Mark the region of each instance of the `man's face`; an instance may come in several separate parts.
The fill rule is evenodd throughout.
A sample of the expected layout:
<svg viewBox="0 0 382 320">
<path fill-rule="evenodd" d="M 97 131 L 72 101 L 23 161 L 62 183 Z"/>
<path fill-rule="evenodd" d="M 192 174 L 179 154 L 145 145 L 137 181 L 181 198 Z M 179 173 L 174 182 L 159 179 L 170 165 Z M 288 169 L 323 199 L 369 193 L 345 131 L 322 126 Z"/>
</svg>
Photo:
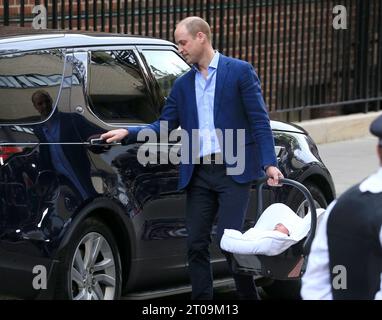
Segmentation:
<svg viewBox="0 0 382 320">
<path fill-rule="evenodd" d="M 44 96 L 45 95 L 36 95 L 33 100 L 33 102 L 34 106 L 41 115 L 41 116 L 45 118 L 48 117 L 52 110 L 52 108 L 51 103 L 49 98 Z"/>
<path fill-rule="evenodd" d="M 178 46 L 178 51 L 184 58 L 189 64 L 195 64 L 199 62 L 203 52 L 203 39 L 202 35 L 197 34 L 194 39 L 190 33 L 189 33 L 184 25 L 179 25 L 176 29 L 174 34 L 176 42 Z"/>
</svg>

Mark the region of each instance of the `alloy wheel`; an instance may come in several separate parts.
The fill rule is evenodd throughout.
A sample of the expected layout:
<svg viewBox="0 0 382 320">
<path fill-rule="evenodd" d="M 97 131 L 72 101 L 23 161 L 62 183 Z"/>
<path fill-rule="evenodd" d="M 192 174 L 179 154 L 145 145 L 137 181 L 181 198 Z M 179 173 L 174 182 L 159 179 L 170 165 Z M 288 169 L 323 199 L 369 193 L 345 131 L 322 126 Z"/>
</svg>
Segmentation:
<svg viewBox="0 0 382 320">
<path fill-rule="evenodd" d="M 116 288 L 116 268 L 113 254 L 109 243 L 100 233 L 92 232 L 85 235 L 81 240 L 75 251 L 71 265 L 71 277 L 70 277 L 72 297 L 73 300 L 110 300 L 114 299 Z"/>
</svg>

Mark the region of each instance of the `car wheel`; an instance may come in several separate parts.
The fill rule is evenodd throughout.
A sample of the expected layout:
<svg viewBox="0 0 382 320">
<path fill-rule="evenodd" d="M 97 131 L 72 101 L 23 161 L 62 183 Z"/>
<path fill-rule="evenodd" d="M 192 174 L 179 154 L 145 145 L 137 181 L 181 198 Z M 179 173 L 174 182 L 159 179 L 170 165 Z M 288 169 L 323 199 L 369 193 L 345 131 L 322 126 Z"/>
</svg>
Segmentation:
<svg viewBox="0 0 382 320">
<path fill-rule="evenodd" d="M 64 252 L 58 275 L 58 284 L 55 296 L 59 299 L 80 300 L 110 300 L 119 299 L 121 292 L 121 262 L 118 247 L 111 232 L 108 227 L 98 220 L 93 218 L 89 218 L 82 222 L 74 232 L 71 240 Z"/>
<path fill-rule="evenodd" d="M 269 285 L 262 288 L 266 292 L 266 297 L 271 299 L 300 300 L 301 298 L 300 292 L 301 288 L 301 279 L 297 280 L 287 280 L 283 281 L 279 280 L 275 280 Z M 294 211 L 301 217 L 304 217 L 308 212 L 309 208 L 309 204 L 304 195 L 299 191 L 288 206 Z M 308 182 L 304 184 L 310 192 L 314 200 L 316 208 L 327 208 L 327 202 L 325 197 L 321 190 L 313 183 Z"/>
<path fill-rule="evenodd" d="M 309 208 L 308 200 L 305 197 L 301 192 L 297 192 L 299 193 L 292 199 L 290 204 L 289 205 L 290 208 L 297 213 L 300 217 L 304 217 L 308 212 Z M 312 195 L 316 208 L 326 208 L 327 206 L 327 202 L 325 197 L 323 193 L 315 184 L 308 182 L 304 184 L 310 192 Z"/>
</svg>

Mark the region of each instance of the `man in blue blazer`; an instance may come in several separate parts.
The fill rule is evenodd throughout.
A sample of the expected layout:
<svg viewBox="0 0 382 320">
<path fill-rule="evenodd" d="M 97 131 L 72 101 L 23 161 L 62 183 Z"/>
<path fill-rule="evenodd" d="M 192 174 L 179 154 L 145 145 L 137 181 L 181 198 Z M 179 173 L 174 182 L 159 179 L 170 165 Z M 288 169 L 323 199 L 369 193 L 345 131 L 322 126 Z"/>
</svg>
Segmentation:
<svg viewBox="0 0 382 320">
<path fill-rule="evenodd" d="M 199 17 L 188 17 L 178 24 L 175 31 L 175 39 L 180 53 L 193 68 L 175 82 L 159 120 L 145 127 L 159 133 L 165 120 L 169 131 L 181 127 L 186 134 L 182 139 L 182 145 L 189 146 L 181 150 L 189 154 L 181 160 L 180 169 L 179 188 L 187 191 L 186 225 L 188 233 L 188 259 L 193 299 L 213 299 L 213 282 L 209 251 L 209 245 L 211 241 L 211 230 L 216 216 L 218 221 L 217 240 L 219 244 L 225 228 L 242 230 L 249 199 L 251 182 L 267 173 L 269 185 L 276 185 L 283 176 L 277 167 L 277 162 L 274 150 L 274 141 L 265 104 L 263 99 L 259 80 L 252 66 L 247 62 L 227 57 L 214 50 L 211 43 L 211 32 L 208 23 Z M 258 299 L 258 294 L 252 277 L 233 274 L 239 297 L 246 299 Z M 110 131 L 100 136 L 108 142 L 119 141 L 123 143 L 136 140 L 139 132 L 142 128 L 131 127 Z M 227 150 L 239 156 L 243 166 L 242 170 L 230 171 L 237 164 L 230 161 Z M 191 137 L 196 129 L 198 133 L 197 139 Z M 229 255 L 224 252 L 228 260 Z M 183 143 L 186 138 L 188 143 Z"/>
</svg>

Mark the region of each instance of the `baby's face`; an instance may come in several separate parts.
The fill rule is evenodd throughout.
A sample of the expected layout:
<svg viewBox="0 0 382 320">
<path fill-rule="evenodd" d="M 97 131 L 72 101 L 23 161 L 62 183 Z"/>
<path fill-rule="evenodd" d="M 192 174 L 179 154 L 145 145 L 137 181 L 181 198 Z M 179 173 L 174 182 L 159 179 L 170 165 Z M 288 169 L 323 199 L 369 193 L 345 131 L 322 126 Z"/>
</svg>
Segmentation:
<svg viewBox="0 0 382 320">
<path fill-rule="evenodd" d="M 275 225 L 274 230 L 277 231 L 281 232 L 289 236 L 289 231 L 283 224 L 279 223 Z"/>
</svg>

